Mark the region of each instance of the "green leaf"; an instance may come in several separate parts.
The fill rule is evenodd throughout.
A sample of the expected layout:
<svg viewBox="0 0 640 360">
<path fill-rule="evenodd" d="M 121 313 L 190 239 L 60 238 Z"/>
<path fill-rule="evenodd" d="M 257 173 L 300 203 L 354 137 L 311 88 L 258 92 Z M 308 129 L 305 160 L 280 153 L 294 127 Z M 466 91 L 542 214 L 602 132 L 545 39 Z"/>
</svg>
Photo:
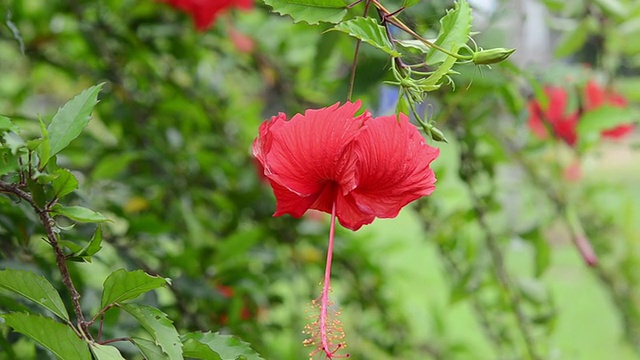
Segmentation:
<svg viewBox="0 0 640 360">
<path fill-rule="evenodd" d="M 170 359 L 167 354 L 163 352 L 161 347 L 157 345 L 154 341 L 149 340 L 140 338 L 132 337 L 131 339 L 132 341 L 144 356 L 148 360 L 163 360 Z"/>
<path fill-rule="evenodd" d="M 110 221 L 110 220 L 103 215 L 99 213 L 84 207 L 78 206 L 63 206 L 59 204 L 55 204 L 51 209 L 54 214 L 61 215 L 73 220 L 80 222 L 92 222 L 96 223 Z"/>
<path fill-rule="evenodd" d="M 41 167 L 44 167 L 51 157 L 55 155 L 68 146 L 72 140 L 78 137 L 91 119 L 91 113 L 98 101 L 97 97 L 104 83 L 100 83 L 85 90 L 64 105 L 54 116 L 48 128 L 50 147 L 50 153 L 48 158 L 41 158 Z"/>
<path fill-rule="evenodd" d="M 77 336 L 71 327 L 55 321 L 55 320 L 38 315 L 34 315 L 23 313 L 12 313 L 0 315 L 4 319 L 5 323 L 15 331 L 24 334 L 55 354 L 58 358 L 66 360 L 91 360 L 91 355 L 86 342 Z"/>
<path fill-rule="evenodd" d="M 52 156 L 51 151 L 51 146 L 50 142 L 49 133 L 43 120 L 39 116 L 39 122 L 41 133 L 41 138 L 35 140 L 38 141 L 36 150 L 40 161 L 39 168 L 40 170 L 44 169 L 46 165 Z"/>
<path fill-rule="evenodd" d="M 338 23 L 343 19 L 347 12 L 346 5 L 343 0 L 264 0 L 265 3 L 273 8 L 273 11 L 283 15 L 290 15 L 295 22 L 305 21 L 309 24 L 317 24 L 321 22 Z"/>
<path fill-rule="evenodd" d="M 47 198 L 44 187 L 43 185 L 38 183 L 37 181 L 30 177 L 27 180 L 27 186 L 31 194 L 32 198 L 38 207 L 43 208 L 47 202 Z"/>
<path fill-rule="evenodd" d="M 235 360 L 239 358 L 247 360 L 264 360 L 256 351 L 251 348 L 249 344 L 231 335 L 222 335 L 218 333 L 214 333 L 208 332 L 204 333 L 200 332 L 195 332 L 182 335 L 183 347 L 185 356 L 198 359 L 215 360 L 219 359 L 224 360 Z"/>
<path fill-rule="evenodd" d="M 640 112 L 634 108 L 630 107 L 625 107 L 623 108 L 606 105 L 584 112 L 577 127 L 578 138 L 584 138 L 586 139 L 599 137 L 601 132 L 607 130 L 612 129 L 620 125 L 640 122 Z"/>
<path fill-rule="evenodd" d="M 45 278 L 30 271 L 9 269 L 0 270 L 0 287 L 16 293 L 32 301 L 49 310 L 65 321 L 69 321 L 69 316 L 62 300 L 59 294 L 55 289 Z"/>
<path fill-rule="evenodd" d="M 421 1 L 419 0 L 403 0 L 403 2 L 402 7 L 406 9 L 419 3 Z"/>
<path fill-rule="evenodd" d="M 60 244 L 68 248 L 72 253 L 68 259 L 72 261 L 91 262 L 91 257 L 101 250 L 102 235 L 102 231 L 100 226 L 98 226 L 91 239 L 87 244 L 83 247 L 73 242 L 69 241 L 61 240 Z"/>
<path fill-rule="evenodd" d="M 90 347 L 92 353 L 93 353 L 95 360 L 125 360 L 120 353 L 118 349 L 112 346 L 105 345 L 101 345 L 96 343 L 92 343 Z"/>
<path fill-rule="evenodd" d="M 0 132 L 11 131 L 18 133 L 19 131 L 19 127 L 12 122 L 10 118 L 3 116 L 0 115 Z"/>
<path fill-rule="evenodd" d="M 0 148 L 0 176 L 5 175 L 14 171 L 18 170 L 20 166 L 18 160 L 20 156 L 12 154 L 11 150 L 7 148 Z"/>
<path fill-rule="evenodd" d="M 437 38 L 435 44 L 442 48 L 457 55 L 459 49 L 467 42 L 470 34 L 472 17 L 470 8 L 468 3 L 464 0 L 457 1 L 453 10 L 448 10 L 446 15 L 440 21 L 441 27 Z M 436 49 L 432 48 L 426 58 L 427 65 L 432 65 L 437 63 L 446 61 L 450 56 Z"/>
<path fill-rule="evenodd" d="M 105 280 L 101 303 L 101 307 L 104 308 L 110 305 L 133 299 L 144 293 L 163 286 L 167 284 L 167 280 L 160 277 L 150 275 L 141 270 L 132 271 L 130 272 L 123 269 L 118 269 L 109 275 Z"/>
<path fill-rule="evenodd" d="M 167 354 L 169 359 L 183 359 L 182 350 L 182 343 L 180 340 L 179 335 L 173 324 L 162 311 L 152 307 L 138 304 L 120 304 L 119 306 L 133 316 L 143 326 L 162 349 L 165 354 Z"/>
<path fill-rule="evenodd" d="M 74 175 L 70 171 L 66 169 L 59 169 L 54 172 L 55 178 L 52 182 L 52 186 L 54 191 L 54 196 L 59 199 L 72 192 L 78 188 L 78 182 Z"/>
<path fill-rule="evenodd" d="M 385 28 L 379 24 L 374 18 L 366 17 L 356 17 L 356 18 L 340 23 L 333 28 L 334 29 L 348 34 L 351 36 L 361 40 L 379 49 L 394 57 L 401 57 L 400 53 L 394 49 L 386 34 Z"/>
<path fill-rule="evenodd" d="M 571 55 L 581 49 L 588 39 L 591 19 L 587 17 L 579 23 L 577 27 L 572 31 L 565 34 L 560 41 L 555 50 L 555 57 L 565 57 Z"/>
</svg>

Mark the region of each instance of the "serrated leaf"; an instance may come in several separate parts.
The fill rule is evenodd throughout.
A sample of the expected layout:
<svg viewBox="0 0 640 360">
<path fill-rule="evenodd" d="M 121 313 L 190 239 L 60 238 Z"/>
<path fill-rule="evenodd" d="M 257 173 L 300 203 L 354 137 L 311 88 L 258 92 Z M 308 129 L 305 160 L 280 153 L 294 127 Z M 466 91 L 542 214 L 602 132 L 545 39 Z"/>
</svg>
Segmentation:
<svg viewBox="0 0 640 360">
<path fill-rule="evenodd" d="M 41 158 L 41 167 L 44 167 L 51 157 L 55 155 L 68 146 L 72 140 L 78 137 L 91 119 L 91 113 L 98 101 L 97 97 L 104 83 L 100 83 L 85 90 L 61 107 L 54 116 L 48 127 L 50 150 L 49 158 Z"/>
<path fill-rule="evenodd" d="M 49 310 L 65 321 L 69 321 L 69 316 L 62 300 L 59 294 L 53 286 L 43 277 L 29 271 L 10 269 L 0 270 L 0 287 L 9 290 L 30 300 Z"/>
<path fill-rule="evenodd" d="M 110 305 L 133 299 L 144 293 L 163 286 L 167 284 L 167 280 L 160 277 L 150 275 L 141 270 L 129 271 L 122 269 L 118 269 L 109 275 L 105 280 L 103 287 L 103 291 L 101 303 L 101 307 L 104 308 Z"/>
<path fill-rule="evenodd" d="M 182 343 L 180 340 L 179 335 L 173 324 L 162 311 L 152 307 L 138 304 L 120 304 L 119 306 L 133 316 L 142 325 L 161 348 L 170 360 L 179 359 L 183 359 L 182 350 Z"/>
<path fill-rule="evenodd" d="M 52 213 L 65 216 L 70 219 L 80 222 L 90 222 L 97 223 L 111 221 L 103 215 L 90 209 L 84 207 L 78 206 L 63 206 L 59 204 L 55 204 L 51 209 Z"/>
<path fill-rule="evenodd" d="M 455 54 L 468 40 L 470 34 L 472 17 L 470 8 L 468 3 L 464 0 L 457 1 L 453 10 L 448 10 L 446 15 L 440 21 L 441 27 L 437 38 L 435 44 L 442 48 Z M 436 49 L 432 48 L 426 58 L 426 64 L 431 65 L 446 61 L 450 56 Z"/>
<path fill-rule="evenodd" d="M 157 345 L 154 341 L 149 340 L 140 338 L 132 337 L 132 341 L 136 347 L 137 347 L 147 360 L 165 360 L 169 359 L 168 355 L 163 352 L 161 347 Z"/>
<path fill-rule="evenodd" d="M 249 344 L 232 335 L 224 335 L 217 333 L 205 332 L 207 333 L 197 332 L 184 334 L 181 338 L 184 344 L 184 356 L 191 357 L 198 359 L 215 360 L 219 359 L 224 360 L 235 360 L 239 358 L 247 360 L 264 360 L 256 351 L 251 348 Z M 214 355 L 218 355 L 217 359 Z"/>
<path fill-rule="evenodd" d="M 392 56 L 397 57 L 402 55 L 394 49 L 386 34 L 385 28 L 379 24 L 374 18 L 366 17 L 355 17 L 357 18 L 342 22 L 335 26 L 333 29 L 349 34 L 351 36 L 361 40 L 383 51 Z"/>
<path fill-rule="evenodd" d="M 92 353 L 93 353 L 95 360 L 126 360 L 122 356 L 118 349 L 112 346 L 105 345 L 101 345 L 96 343 L 92 343 L 90 347 Z"/>
<path fill-rule="evenodd" d="M 637 123 L 640 119 L 640 112 L 634 108 L 628 107 L 617 107 L 606 105 L 584 112 L 577 127 L 578 137 L 589 137 L 598 136 L 602 131 L 611 129 L 624 124 Z"/>
<path fill-rule="evenodd" d="M 78 182 L 74 175 L 70 171 L 66 169 L 59 169 L 54 172 L 56 176 L 51 183 L 54 191 L 54 197 L 61 198 L 77 189 L 78 187 Z"/>
<path fill-rule="evenodd" d="M 295 23 L 303 21 L 313 25 L 321 22 L 338 23 L 343 19 L 347 12 L 346 5 L 343 0 L 264 0 L 265 3 L 273 8 L 273 11 L 283 15 L 290 15 Z"/>
<path fill-rule="evenodd" d="M 91 355 L 86 342 L 77 336 L 71 327 L 55 321 L 55 320 L 38 315 L 33 315 L 25 313 L 12 313 L 0 315 L 4 319 L 5 323 L 15 331 L 24 334 L 38 343 L 61 359 L 68 360 L 91 360 Z"/>
</svg>

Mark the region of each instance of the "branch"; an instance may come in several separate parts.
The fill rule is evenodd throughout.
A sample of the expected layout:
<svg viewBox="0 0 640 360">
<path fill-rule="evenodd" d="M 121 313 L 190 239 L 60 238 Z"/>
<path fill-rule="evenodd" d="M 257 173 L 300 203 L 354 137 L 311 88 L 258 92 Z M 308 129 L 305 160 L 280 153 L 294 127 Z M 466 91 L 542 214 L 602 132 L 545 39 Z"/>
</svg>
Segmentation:
<svg viewBox="0 0 640 360">
<path fill-rule="evenodd" d="M 0 180 L 0 192 L 12 194 L 23 200 L 27 201 L 37 214 L 44 227 L 48 242 L 52 247 L 54 251 L 56 259 L 56 263 L 61 274 L 61 278 L 63 283 L 67 288 L 71 296 L 74 312 L 82 335 L 88 339 L 92 340 L 92 336 L 88 330 L 88 325 L 84 318 L 79 300 L 81 296 L 76 289 L 71 278 L 67 265 L 65 261 L 65 256 L 60 246 L 54 229 L 55 223 L 49 213 L 50 210 L 47 205 L 43 210 L 37 205 L 30 194 L 12 184 Z"/>
</svg>

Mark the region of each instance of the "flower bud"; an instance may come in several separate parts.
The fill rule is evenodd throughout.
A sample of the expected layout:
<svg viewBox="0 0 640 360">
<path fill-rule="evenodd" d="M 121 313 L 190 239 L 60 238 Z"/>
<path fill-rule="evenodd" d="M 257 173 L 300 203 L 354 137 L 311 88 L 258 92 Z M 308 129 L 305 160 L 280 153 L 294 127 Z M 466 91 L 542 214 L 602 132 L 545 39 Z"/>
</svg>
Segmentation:
<svg viewBox="0 0 640 360">
<path fill-rule="evenodd" d="M 474 64 L 479 65 L 485 65 L 498 63 L 503 61 L 507 59 L 516 49 L 494 48 L 495 49 L 481 50 L 473 53 L 472 60 Z"/>
</svg>

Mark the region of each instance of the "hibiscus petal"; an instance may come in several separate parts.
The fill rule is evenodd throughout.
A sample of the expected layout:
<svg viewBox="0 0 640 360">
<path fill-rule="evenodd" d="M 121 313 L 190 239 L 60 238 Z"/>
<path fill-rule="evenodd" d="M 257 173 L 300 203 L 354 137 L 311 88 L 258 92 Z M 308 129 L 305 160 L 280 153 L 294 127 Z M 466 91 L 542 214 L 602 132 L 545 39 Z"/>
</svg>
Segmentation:
<svg viewBox="0 0 640 360">
<path fill-rule="evenodd" d="M 355 141 L 355 151 L 358 160 L 357 167 L 358 186 L 350 194 L 359 210 L 365 213 L 384 218 L 391 218 L 397 215 L 402 207 L 419 198 L 430 194 L 434 191 L 436 178 L 430 167 L 431 162 L 436 159 L 440 150 L 427 145 L 415 126 L 410 124 L 406 115 L 400 114 L 399 119 L 394 116 L 386 116 L 369 120 Z"/>
<path fill-rule="evenodd" d="M 330 107 L 316 110 L 308 110 L 302 115 L 298 114 L 288 121 L 283 113 L 263 123 L 260 128 L 260 133 L 253 145 L 253 154 L 264 168 L 264 174 L 271 182 L 278 202 L 276 215 L 287 213 L 300 217 L 309 207 L 330 213 L 337 192 L 346 193 L 356 187 L 355 172 L 355 155 L 352 150 L 354 139 L 362 127 L 368 115 L 354 117 L 361 104 L 348 102 L 340 107 L 338 103 Z"/>
<path fill-rule="evenodd" d="M 355 231 L 357 231 L 361 226 L 369 224 L 373 222 L 375 218 L 373 214 L 364 213 L 356 203 L 354 197 L 350 194 L 344 196 L 339 194 L 336 201 L 336 214 L 341 225 L 346 228 Z"/>
</svg>

